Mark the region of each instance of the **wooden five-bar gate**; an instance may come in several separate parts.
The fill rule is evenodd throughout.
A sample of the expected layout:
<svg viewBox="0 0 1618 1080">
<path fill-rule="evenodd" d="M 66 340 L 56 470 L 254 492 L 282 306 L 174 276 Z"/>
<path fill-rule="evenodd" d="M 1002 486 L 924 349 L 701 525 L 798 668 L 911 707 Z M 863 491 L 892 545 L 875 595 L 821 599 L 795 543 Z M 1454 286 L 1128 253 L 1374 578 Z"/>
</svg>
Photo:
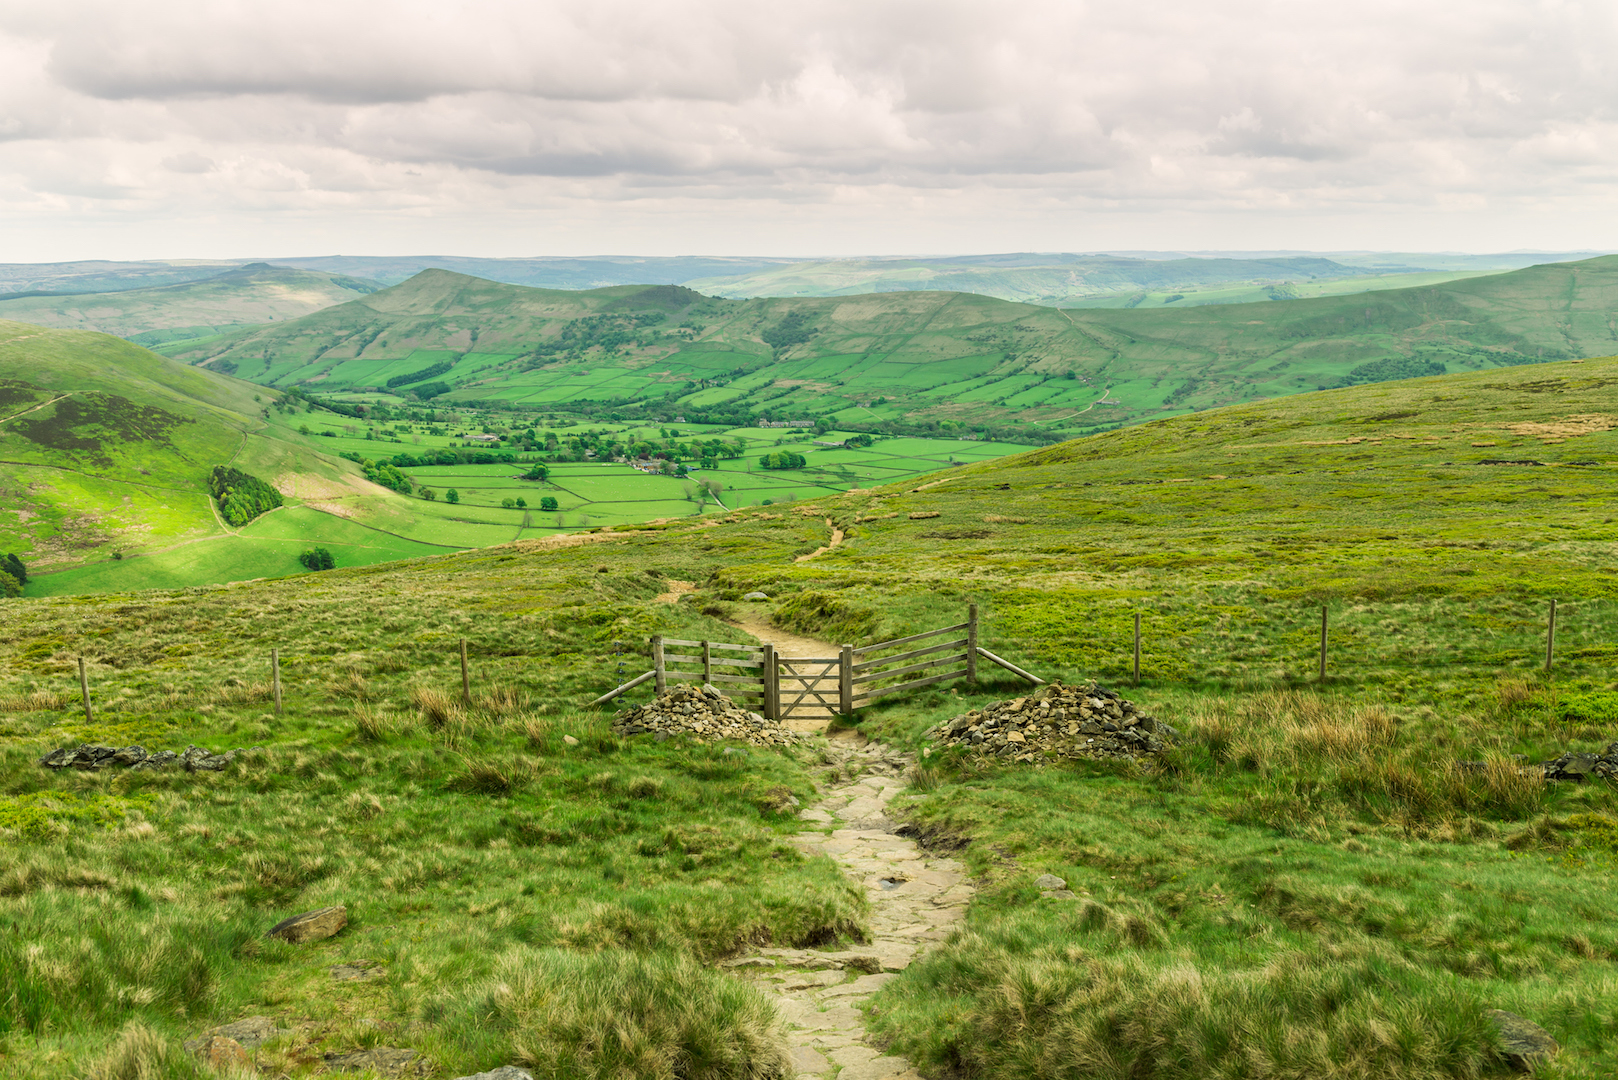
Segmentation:
<svg viewBox="0 0 1618 1080">
<path fill-rule="evenodd" d="M 1043 681 L 979 645 L 977 605 L 970 605 L 966 622 L 863 647 L 843 645 L 835 657 L 786 657 L 769 644 L 750 645 L 654 637 L 650 641 L 654 668 L 604 695 L 591 704 L 600 705 L 652 679 L 659 694 L 673 681 L 709 683 L 729 696 L 754 706 L 767 718 L 781 721 L 829 713 L 845 715 L 886 696 L 956 679 L 976 682 L 979 659 L 987 660 L 1036 685 Z"/>
</svg>

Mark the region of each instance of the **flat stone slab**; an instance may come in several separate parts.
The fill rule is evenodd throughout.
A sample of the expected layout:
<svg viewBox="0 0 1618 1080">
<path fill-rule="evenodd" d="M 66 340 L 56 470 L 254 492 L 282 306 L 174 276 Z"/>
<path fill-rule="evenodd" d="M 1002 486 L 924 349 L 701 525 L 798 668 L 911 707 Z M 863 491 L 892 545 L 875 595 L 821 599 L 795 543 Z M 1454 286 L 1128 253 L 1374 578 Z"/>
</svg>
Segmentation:
<svg viewBox="0 0 1618 1080">
<path fill-rule="evenodd" d="M 1499 1032 L 1506 1059 L 1518 1070 L 1530 1071 L 1537 1065 L 1550 1061 L 1561 1050 L 1558 1042 L 1541 1026 L 1519 1015 L 1505 1010 L 1486 1010 L 1485 1016 L 1492 1021 Z"/>
<path fill-rule="evenodd" d="M 257 1016 L 243 1019 L 209 1029 L 197 1038 L 186 1041 L 183 1045 L 188 1051 L 196 1052 L 209 1038 L 220 1037 L 229 1038 L 247 1049 L 255 1049 L 271 1038 L 289 1033 L 289 1031 L 279 1028 L 270 1017 Z"/>
<path fill-rule="evenodd" d="M 325 1055 L 324 1062 L 327 1068 L 334 1071 L 354 1071 L 371 1070 L 387 1077 L 429 1077 L 434 1069 L 431 1061 L 412 1049 L 385 1047 L 376 1047 L 344 1053 L 330 1053 Z"/>
<path fill-rule="evenodd" d="M 456 1080 L 534 1080 L 533 1074 L 526 1069 L 510 1065 L 506 1065 L 493 1070 L 456 1078 Z"/>
<path fill-rule="evenodd" d="M 266 933 L 266 937 L 281 939 L 292 944 L 299 944 L 331 937 L 343 929 L 347 925 L 346 905 L 335 905 L 295 915 L 277 924 Z"/>
</svg>

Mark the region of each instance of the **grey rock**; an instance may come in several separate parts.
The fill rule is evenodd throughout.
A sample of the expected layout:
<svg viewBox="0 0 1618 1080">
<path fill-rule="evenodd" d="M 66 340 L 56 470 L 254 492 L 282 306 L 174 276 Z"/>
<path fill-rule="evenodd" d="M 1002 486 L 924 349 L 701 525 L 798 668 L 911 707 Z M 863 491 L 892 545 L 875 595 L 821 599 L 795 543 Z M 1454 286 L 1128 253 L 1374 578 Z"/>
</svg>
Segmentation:
<svg viewBox="0 0 1618 1080">
<path fill-rule="evenodd" d="M 1077 895 L 1070 890 L 1065 888 L 1058 889 L 1046 890 L 1041 893 L 1042 898 L 1064 901 L 1078 899 Z"/>
<path fill-rule="evenodd" d="M 300 944 L 332 937 L 347 925 L 346 905 L 335 905 L 295 915 L 277 924 L 266 933 L 266 937 L 277 938 L 292 944 Z"/>
<path fill-rule="evenodd" d="M 563 738 L 564 743 L 569 746 L 576 746 L 580 745 L 580 741 L 575 737 L 571 735 L 564 735 Z"/>
<path fill-rule="evenodd" d="M 456 1080 L 534 1080 L 533 1074 L 527 1070 L 514 1065 L 506 1065 L 493 1070 L 478 1073 L 456 1078 Z"/>
<path fill-rule="evenodd" d="M 1065 889 L 1067 885 L 1066 880 L 1046 872 L 1035 879 L 1034 885 L 1040 890 L 1050 890 Z"/>
<path fill-rule="evenodd" d="M 760 591 L 753 591 L 743 595 L 742 599 L 745 601 L 762 601 L 770 599 L 768 595 Z"/>
<path fill-rule="evenodd" d="M 1559 1044 L 1547 1031 L 1533 1022 L 1507 1010 L 1487 1010 L 1485 1014 L 1496 1026 L 1507 1061 L 1520 1070 L 1531 1071 L 1536 1065 L 1547 1062 L 1559 1052 Z"/>
<path fill-rule="evenodd" d="M 51 751 L 38 761 L 41 766 L 53 769 L 71 768 L 93 770 L 114 766 L 136 769 L 163 768 L 178 761 L 187 771 L 222 771 L 239 755 L 251 752 L 238 748 L 219 755 L 193 745 L 181 753 L 166 750 L 153 753 L 138 745 L 117 748 L 92 744 L 82 744 L 74 747 L 64 747 Z M 263 749 L 255 746 L 254 751 Z"/>
<path fill-rule="evenodd" d="M 345 1053 L 329 1053 L 324 1056 L 326 1068 L 337 1071 L 353 1071 L 372 1070 L 386 1077 L 426 1077 L 431 1075 L 433 1068 L 431 1061 L 412 1049 L 385 1047 L 377 1047 Z"/>
<path fill-rule="evenodd" d="M 739 706 L 710 685 L 694 686 L 688 684 L 671 686 L 649 703 L 619 713 L 614 724 L 615 732 L 624 735 L 652 733 L 659 742 L 673 735 L 685 735 L 700 743 L 727 740 L 769 747 L 793 745 L 800 739 L 798 734 Z M 745 754 L 742 749 L 726 749 L 725 754 Z"/>
<path fill-rule="evenodd" d="M 387 971 L 378 961 L 360 960 L 352 963 L 335 965 L 328 969 L 333 979 L 337 981 L 360 981 L 382 977 Z"/>
<path fill-rule="evenodd" d="M 255 1049 L 271 1038 L 290 1033 L 284 1029 L 278 1028 L 271 1018 L 262 1016 L 246 1018 L 210 1029 L 197 1038 L 183 1043 L 187 1050 L 197 1052 L 208 1039 L 216 1037 L 228 1038 L 249 1049 Z"/>
</svg>

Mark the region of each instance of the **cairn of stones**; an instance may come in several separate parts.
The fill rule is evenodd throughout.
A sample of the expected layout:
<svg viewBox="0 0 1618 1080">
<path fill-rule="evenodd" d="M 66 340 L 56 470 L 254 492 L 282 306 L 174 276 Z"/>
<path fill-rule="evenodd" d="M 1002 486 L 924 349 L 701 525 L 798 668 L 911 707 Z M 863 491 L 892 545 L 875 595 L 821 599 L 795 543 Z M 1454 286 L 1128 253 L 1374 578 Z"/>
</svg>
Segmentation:
<svg viewBox="0 0 1618 1080">
<path fill-rule="evenodd" d="M 1035 765 L 1050 757 L 1073 758 L 1148 759 L 1165 751 L 1179 733 L 1122 697 L 1092 681 L 1080 686 L 1066 686 L 1054 681 L 1029 695 L 967 712 L 930 730 L 934 742 L 948 746 L 965 746 L 980 753 Z"/>
<path fill-rule="evenodd" d="M 622 735 L 655 734 L 660 740 L 677 735 L 686 735 L 701 743 L 725 740 L 744 742 L 757 746 L 788 746 L 799 740 L 797 734 L 755 712 L 741 708 L 710 684 L 672 686 L 652 701 L 618 714 L 613 729 Z"/>
</svg>

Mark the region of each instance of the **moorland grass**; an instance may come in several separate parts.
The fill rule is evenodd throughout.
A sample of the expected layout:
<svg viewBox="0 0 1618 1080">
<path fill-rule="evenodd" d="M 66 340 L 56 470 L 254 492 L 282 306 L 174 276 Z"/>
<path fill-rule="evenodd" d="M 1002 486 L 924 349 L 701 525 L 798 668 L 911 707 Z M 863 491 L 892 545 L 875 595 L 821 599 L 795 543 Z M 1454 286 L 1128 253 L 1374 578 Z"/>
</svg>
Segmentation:
<svg viewBox="0 0 1618 1080">
<path fill-rule="evenodd" d="M 720 994 L 688 969 L 757 942 L 858 935 L 862 911 L 833 866 L 792 856 L 779 789 L 812 798 L 804 762 L 770 752 L 617 739 L 585 704 L 646 665 L 645 636 L 745 640 L 720 618 L 743 591 L 766 590 L 772 616 L 802 632 L 861 644 L 959 621 L 966 602 L 979 602 L 986 646 L 1050 679 L 1104 678 L 1187 735 L 1159 769 L 1076 764 L 1017 770 L 929 752 L 904 812 L 927 840 L 957 850 L 980 880 L 966 930 L 895 981 L 873 1005 L 874 1030 L 927 1067 L 999 1076 L 1469 1076 L 1502 1068 L 1482 1009 L 1509 1008 L 1545 1025 L 1566 1047 L 1546 1075 L 1602 1077 L 1614 1071 L 1618 945 L 1611 929 L 1618 809 L 1608 786 L 1533 783 L 1515 759 L 1603 748 L 1618 722 L 1608 480 L 1618 433 L 1568 418 L 1601 414 L 1610 359 L 1329 393 L 1144 426 L 899 487 L 600 534 L 600 542 L 559 550 L 524 544 L 237 586 L 12 602 L 1 647 L 5 915 L 23 930 L 10 954 L 5 1068 L 26 1076 L 50 1060 L 86 1071 L 117 1047 L 125 1010 L 167 1041 L 254 1012 L 311 1019 L 308 1037 L 269 1048 L 270 1062 L 293 1074 L 312 1052 L 385 1037 L 468 1069 L 497 1065 L 530 1023 L 559 1033 L 533 1059 L 559 1060 L 596 1036 L 596 1013 L 548 1014 L 513 1001 L 475 1042 L 467 1018 L 492 1001 L 498 964 L 519 965 L 540 989 L 598 953 L 602 972 L 661 971 L 688 995 Z M 160 746 L 266 746 L 222 774 L 47 774 L 30 763 L 41 750 L 80 738 Z M 864 711 L 865 733 L 920 750 L 932 723 L 1025 689 L 988 671 L 981 686 L 938 687 Z M 350 902 L 351 929 L 304 952 L 258 939 L 278 917 L 339 899 Z M 753 1045 L 756 1011 L 718 999 L 693 1027 L 648 1019 L 663 1047 L 731 1024 L 735 1045 Z M 386 977 L 335 993 L 324 968 L 351 958 L 382 961 Z M 1133 611 L 1147 614 L 1143 685 L 1125 688 Z M 1325 685 L 1312 684 L 1321 603 L 1333 613 L 1332 665 Z M 1557 665 L 1545 674 L 1540 621 L 1549 598 L 1560 599 Z M 287 715 L 270 715 L 267 653 L 281 648 Z M 87 724 L 76 707 L 77 657 L 88 658 L 97 716 Z M 1046 871 L 1066 878 L 1079 900 L 1044 900 L 1033 878 Z M 458 640 L 470 642 L 474 701 L 460 702 Z M 848 533 L 842 546 L 799 564 L 827 538 L 826 518 Z M 671 578 L 696 583 L 677 603 L 658 603 Z M 165 941 L 158 972 L 133 943 Z M 650 1044 L 639 1034 L 621 1040 L 622 1062 Z"/>
</svg>

